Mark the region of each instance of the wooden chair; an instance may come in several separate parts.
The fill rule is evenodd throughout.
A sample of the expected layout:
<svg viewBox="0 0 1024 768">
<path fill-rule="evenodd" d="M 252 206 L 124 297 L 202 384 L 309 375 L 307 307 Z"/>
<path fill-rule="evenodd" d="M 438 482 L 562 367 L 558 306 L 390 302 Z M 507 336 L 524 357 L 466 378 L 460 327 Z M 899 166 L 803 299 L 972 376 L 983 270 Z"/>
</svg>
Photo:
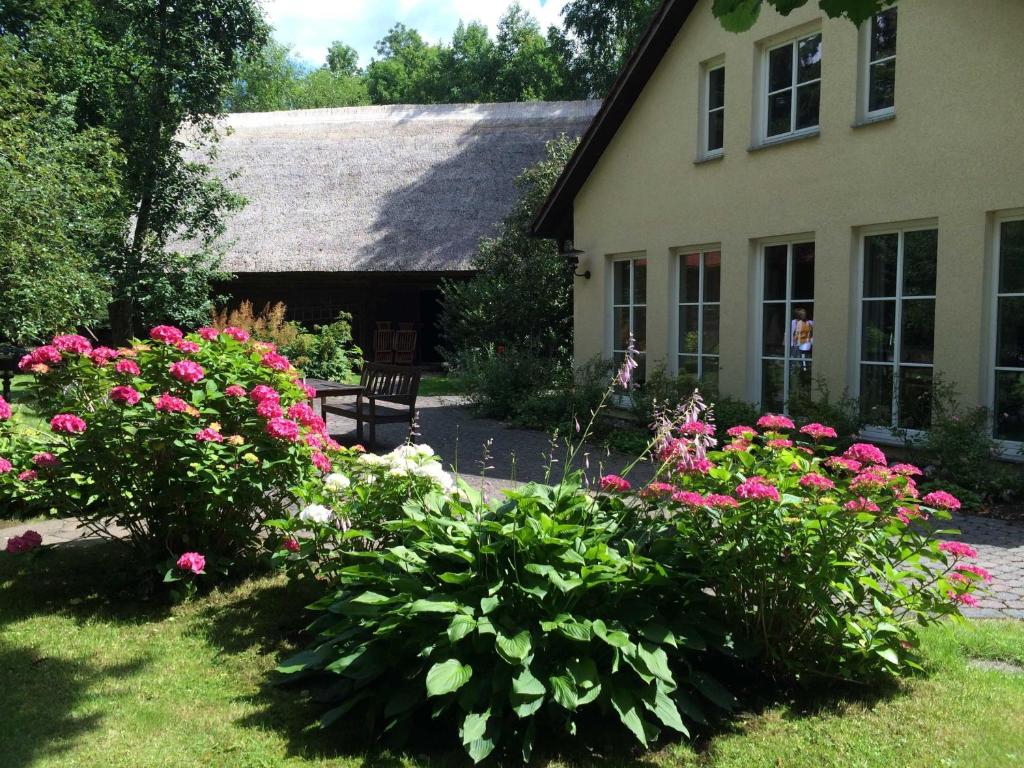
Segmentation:
<svg viewBox="0 0 1024 768">
<path fill-rule="evenodd" d="M 369 424 L 369 448 L 374 449 L 376 424 L 409 422 L 410 429 L 416 417 L 416 401 L 421 375 L 419 369 L 372 363 L 367 363 L 362 372 L 360 386 L 355 402 L 336 405 L 326 405 L 322 408 L 325 414 L 331 414 L 353 419 L 357 421 L 357 439 L 361 444 L 363 440 L 363 423 Z M 388 404 L 382 408 L 381 403 Z"/>
<path fill-rule="evenodd" d="M 394 340 L 395 332 L 389 329 L 382 329 L 378 328 L 374 334 L 374 362 L 381 363 L 393 363 L 395 359 Z"/>
<path fill-rule="evenodd" d="M 417 334 L 416 330 L 400 330 L 395 333 L 394 350 L 394 363 L 398 365 L 412 365 L 414 361 L 416 348 Z"/>
</svg>

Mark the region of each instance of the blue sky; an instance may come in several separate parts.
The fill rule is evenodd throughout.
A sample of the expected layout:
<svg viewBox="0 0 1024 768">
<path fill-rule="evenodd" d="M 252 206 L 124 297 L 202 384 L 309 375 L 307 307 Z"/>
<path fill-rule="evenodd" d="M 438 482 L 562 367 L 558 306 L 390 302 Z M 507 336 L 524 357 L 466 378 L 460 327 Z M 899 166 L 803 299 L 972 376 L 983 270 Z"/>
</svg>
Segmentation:
<svg viewBox="0 0 1024 768">
<path fill-rule="evenodd" d="M 416 29 L 430 42 L 448 39 L 460 19 L 466 21 L 477 20 L 487 24 L 493 35 L 498 20 L 512 0 L 264 0 L 263 4 L 278 40 L 292 46 L 300 58 L 312 64 L 323 64 L 327 47 L 332 40 L 340 39 L 359 50 L 361 65 L 367 64 L 374 55 L 374 45 L 397 21 Z M 560 25 L 560 11 L 566 0 L 520 0 L 520 5 L 539 20 L 543 30 L 550 24 Z"/>
</svg>

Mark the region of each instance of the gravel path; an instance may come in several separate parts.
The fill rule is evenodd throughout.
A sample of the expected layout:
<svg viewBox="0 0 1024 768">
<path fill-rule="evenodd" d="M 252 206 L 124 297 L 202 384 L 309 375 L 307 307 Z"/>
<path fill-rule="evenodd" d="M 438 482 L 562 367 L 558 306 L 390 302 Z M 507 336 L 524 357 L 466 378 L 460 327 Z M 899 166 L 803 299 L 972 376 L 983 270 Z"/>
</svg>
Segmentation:
<svg viewBox="0 0 1024 768">
<path fill-rule="evenodd" d="M 511 428 L 501 422 L 473 418 L 460 397 L 428 397 L 420 399 L 419 441 L 431 445 L 448 466 L 453 466 L 472 485 L 493 497 L 502 490 L 524 482 L 544 480 L 549 467 L 554 480 L 561 476 L 566 453 L 564 441 L 552 447 L 551 438 L 541 432 Z M 1024 620 L 1024 524 L 973 516 L 957 516 L 950 526 L 962 530 L 960 539 L 978 549 L 977 562 L 990 570 L 995 579 L 989 595 L 983 598 L 978 608 L 964 610 L 965 615 L 980 618 L 1009 618 Z M 0 530 L 0 550 L 6 545 L 6 538 L 33 529 L 42 534 L 46 543 L 60 543 L 80 539 L 81 535 L 73 520 L 52 520 L 17 526 Z M 621 473 L 632 461 L 630 457 L 591 447 L 577 458 L 574 467 L 581 467 L 592 480 L 607 472 Z M 403 425 L 382 425 L 378 430 L 376 451 L 385 452 L 405 442 L 408 429 Z M 355 437 L 354 422 L 334 417 L 329 424 L 331 430 L 344 444 L 354 444 Z M 637 466 L 631 475 L 635 483 L 643 482 L 651 473 L 647 466 Z M 556 462 L 548 464 L 553 452 Z"/>
</svg>

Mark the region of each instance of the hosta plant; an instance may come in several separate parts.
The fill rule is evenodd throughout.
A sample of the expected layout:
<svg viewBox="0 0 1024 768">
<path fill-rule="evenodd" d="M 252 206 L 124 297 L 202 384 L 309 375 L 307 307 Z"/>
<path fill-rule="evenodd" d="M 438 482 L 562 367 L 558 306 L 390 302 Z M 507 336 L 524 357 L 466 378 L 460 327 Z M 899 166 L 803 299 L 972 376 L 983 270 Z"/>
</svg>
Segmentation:
<svg viewBox="0 0 1024 768">
<path fill-rule="evenodd" d="M 706 710 L 731 706 L 733 698 L 706 670 L 720 637 L 706 619 L 707 598 L 688 576 L 638 552 L 621 534 L 624 520 L 581 489 L 575 477 L 558 486 L 528 485 L 485 507 L 468 488 L 458 495 L 435 491 L 409 501 L 382 526 L 390 545 L 376 549 L 376 538 L 351 528 L 331 556 L 332 590 L 311 607 L 322 616 L 311 626 L 315 645 L 283 663 L 281 671 L 300 678 L 315 676 L 327 681 L 334 707 L 323 716 L 323 724 L 354 720 L 374 733 L 402 735 L 412 720 L 432 717 L 453 730 L 474 762 L 496 754 L 528 760 L 538 732 L 557 729 L 574 736 L 583 712 L 604 713 L 646 746 L 663 730 L 685 735 L 684 719 L 703 720 Z M 338 520 L 323 523 L 343 527 Z"/>
<path fill-rule="evenodd" d="M 173 327 L 154 327 L 149 339 L 118 350 L 94 346 L 81 336 L 60 336 L 26 356 L 20 367 L 34 376 L 29 390 L 35 406 L 50 424 L 49 458 L 37 473 L 61 514 L 78 518 L 86 529 L 102 535 L 123 537 L 132 544 L 141 562 L 151 567 L 189 551 L 201 551 L 214 563 L 250 557 L 260 549 L 258 534 L 265 517 L 278 517 L 291 502 L 290 490 L 312 476 L 328 472 L 341 449 L 328 437 L 322 420 L 314 413 L 298 371 L 269 345 L 252 342 L 240 329 L 204 329 L 188 335 Z"/>
</svg>

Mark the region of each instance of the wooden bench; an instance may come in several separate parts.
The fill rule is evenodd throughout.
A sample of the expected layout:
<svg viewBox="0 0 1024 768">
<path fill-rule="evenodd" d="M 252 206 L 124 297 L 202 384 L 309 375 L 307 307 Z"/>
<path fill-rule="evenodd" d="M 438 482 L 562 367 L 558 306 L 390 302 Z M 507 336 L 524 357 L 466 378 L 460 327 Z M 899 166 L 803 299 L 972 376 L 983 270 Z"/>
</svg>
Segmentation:
<svg viewBox="0 0 1024 768">
<path fill-rule="evenodd" d="M 421 375 L 419 370 L 405 366 L 399 366 L 374 363 L 368 363 L 364 366 L 359 387 L 348 394 L 356 394 L 356 400 L 351 403 L 328 405 L 324 398 L 322 409 L 325 418 L 331 414 L 353 419 L 357 422 L 357 438 L 360 444 L 363 440 L 363 423 L 369 424 L 369 448 L 374 449 L 376 425 L 388 423 L 409 423 L 411 428 L 416 415 L 416 401 Z"/>
</svg>

